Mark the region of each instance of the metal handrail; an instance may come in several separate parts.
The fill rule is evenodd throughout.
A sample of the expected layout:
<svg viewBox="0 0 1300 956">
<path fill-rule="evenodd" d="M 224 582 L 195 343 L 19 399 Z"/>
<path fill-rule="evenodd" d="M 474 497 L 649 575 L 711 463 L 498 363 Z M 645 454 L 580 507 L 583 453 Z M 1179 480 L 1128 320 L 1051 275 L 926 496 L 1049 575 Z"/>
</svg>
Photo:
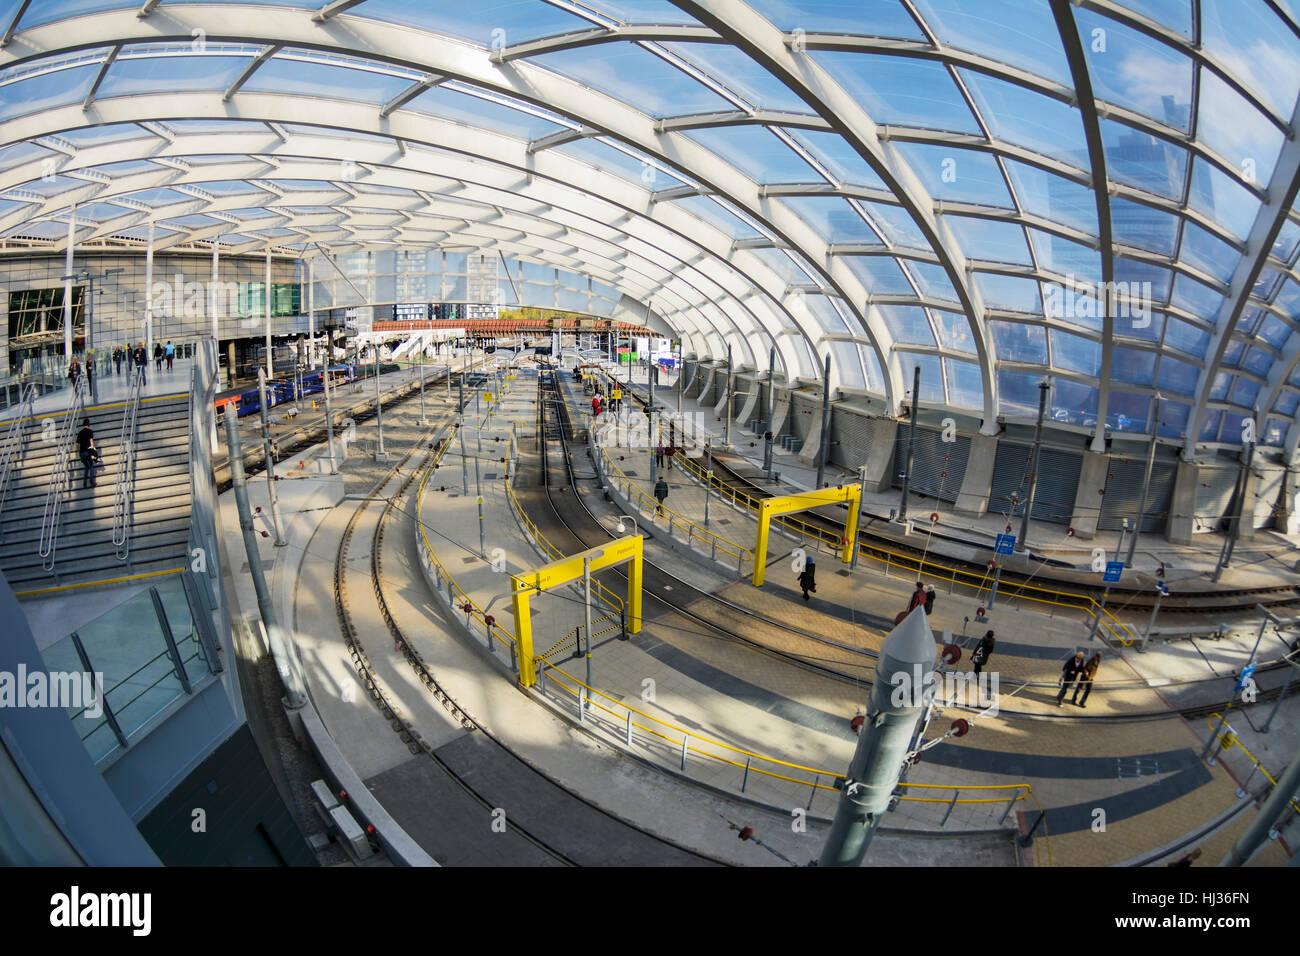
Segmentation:
<svg viewBox="0 0 1300 956">
<path fill-rule="evenodd" d="M 63 494 L 68 483 L 73 429 L 84 408 L 83 380 L 79 377 L 72 387 L 67 411 L 57 438 L 53 470 L 44 508 L 38 553 L 43 559 L 44 570 L 53 572 L 63 500 Z"/>
<path fill-rule="evenodd" d="M 22 462 L 26 448 L 26 420 L 32 415 L 36 393 L 35 385 L 29 382 L 22 387 L 18 404 L 17 416 L 11 422 L 0 457 L 0 513 L 2 513 L 13 473 Z"/>
<path fill-rule="evenodd" d="M 118 469 L 115 479 L 112 542 L 116 548 L 116 556 L 123 561 L 128 560 L 130 549 L 130 534 L 133 524 L 133 497 L 135 478 L 137 419 L 142 383 L 141 370 L 135 369 L 130 372 L 127 397 L 124 406 L 119 442 Z"/>
</svg>

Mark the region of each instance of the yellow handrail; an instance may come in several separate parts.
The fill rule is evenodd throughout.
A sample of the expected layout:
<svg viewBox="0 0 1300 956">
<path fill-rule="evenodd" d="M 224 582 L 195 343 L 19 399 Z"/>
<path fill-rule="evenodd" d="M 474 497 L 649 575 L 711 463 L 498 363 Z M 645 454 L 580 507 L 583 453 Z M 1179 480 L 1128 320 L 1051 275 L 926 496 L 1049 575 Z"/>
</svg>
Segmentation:
<svg viewBox="0 0 1300 956">
<path fill-rule="evenodd" d="M 1228 732 L 1220 733 L 1215 732 L 1214 735 L 1220 742 L 1224 751 L 1234 745 L 1244 753 L 1263 774 L 1273 786 L 1277 787 L 1277 780 L 1259 760 L 1242 744 L 1234 731 L 1230 740 Z M 1224 719 L 1220 713 L 1214 713 L 1206 718 L 1207 724 L 1213 731 L 1215 719 Z M 1292 797 L 1289 801 L 1293 809 L 1300 811 L 1300 804 Z"/>
<path fill-rule="evenodd" d="M 127 576 L 59 586 L 15 592 L 15 597 L 22 597 L 56 593 L 66 591 L 127 582 L 180 573 L 184 571 L 184 567 L 141 573 Z"/>
</svg>

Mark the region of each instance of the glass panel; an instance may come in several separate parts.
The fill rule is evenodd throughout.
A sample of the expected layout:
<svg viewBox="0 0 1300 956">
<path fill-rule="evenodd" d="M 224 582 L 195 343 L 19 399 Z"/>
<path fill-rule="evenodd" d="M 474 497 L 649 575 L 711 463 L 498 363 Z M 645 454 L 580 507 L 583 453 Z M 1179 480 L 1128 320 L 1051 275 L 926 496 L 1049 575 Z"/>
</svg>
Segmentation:
<svg viewBox="0 0 1300 956">
<path fill-rule="evenodd" d="M 1162 401 L 1159 414 L 1160 422 L 1159 434 L 1163 436 L 1184 438 L 1190 412 L 1190 405 L 1178 402 Z"/>
<path fill-rule="evenodd" d="M 1166 323 L 1165 345 L 1182 351 L 1203 359 L 1211 337 L 1208 332 L 1176 318 L 1168 317 Z"/>
<path fill-rule="evenodd" d="M 1114 380 L 1136 385 L 1150 385 L 1154 382 L 1157 353 L 1117 347 L 1112 350 L 1111 373 Z"/>
<path fill-rule="evenodd" d="M 495 101 L 440 87 L 435 87 L 407 102 L 402 108 L 475 127 L 485 127 L 504 134 L 524 139 L 539 138 L 564 128 L 546 119 Z M 457 145 L 449 142 L 448 147 Z"/>
<path fill-rule="evenodd" d="M 672 201 L 684 207 L 718 228 L 733 239 L 758 236 L 759 233 L 738 217 L 731 213 L 710 197 L 702 196 L 691 196 Z"/>
<path fill-rule="evenodd" d="M 921 403 L 945 403 L 945 394 L 943 375 L 939 357 L 935 355 L 922 355 L 907 353 L 894 353 L 905 383 L 905 388 L 910 392 L 915 368 L 919 366 L 921 370 Z"/>
<path fill-rule="evenodd" d="M 1109 179 L 1181 202 L 1187 173 L 1188 155 L 1184 149 L 1150 134 L 1135 130 L 1123 124 L 1102 118 L 1099 122 Z"/>
<path fill-rule="evenodd" d="M 1289 263 L 1294 255 L 1298 244 L 1300 244 L 1300 225 L 1288 218 L 1284 223 L 1271 251 L 1272 254 Z"/>
<path fill-rule="evenodd" d="M 1024 229 L 1016 224 L 982 219 L 948 215 L 942 217 L 953 233 L 963 254 L 969 259 L 1025 265 L 1032 264 Z"/>
<path fill-rule="evenodd" d="M 1183 240 L 1180 258 L 1225 283 L 1231 279 L 1240 255 L 1235 249 L 1194 223 L 1186 222 L 1183 228 Z"/>
<path fill-rule="evenodd" d="M 1208 216 L 1244 241 L 1248 235 L 1260 206 L 1260 201 L 1246 189 L 1203 160 L 1198 159 L 1194 162 L 1191 188 L 1188 201 L 1190 207 Z"/>
<path fill-rule="evenodd" d="M 1289 390 L 1282 390 L 1274 404 L 1273 410 L 1287 416 L 1293 416 L 1300 404 L 1300 392 Z"/>
<path fill-rule="evenodd" d="M 1148 418 L 1150 411 L 1150 396 L 1116 390 L 1109 393 L 1108 402 L 1108 423 L 1113 430 L 1124 432 L 1149 432 Z"/>
<path fill-rule="evenodd" d="M 397 76 L 277 55 L 264 63 L 250 78 L 243 89 L 251 92 L 296 93 L 318 96 L 322 95 L 363 102 L 377 106 L 384 104 L 411 85 L 415 76 Z"/>
<path fill-rule="evenodd" d="M 1101 362 L 1101 344 L 1092 340 L 1051 329 L 1050 333 L 1053 363 L 1055 367 L 1094 376 L 1099 375 Z"/>
<path fill-rule="evenodd" d="M 93 64 L 62 69 L 0 84 L 0 121 L 9 120 L 17 117 L 83 101 L 98 73 L 99 65 Z"/>
<path fill-rule="evenodd" d="M 915 278 L 924 297 L 947 302 L 957 302 L 958 298 L 949 276 L 942 266 L 932 263 L 913 261 L 905 261 L 905 268 Z"/>
<path fill-rule="evenodd" d="M 976 409 L 983 407 L 983 389 L 979 365 L 944 358 L 949 403 L 960 407 Z"/>
<path fill-rule="evenodd" d="M 1290 427 L 1293 423 L 1274 418 L 1268 418 L 1260 438 L 1260 444 L 1271 447 L 1279 447 L 1283 446 Z"/>
<path fill-rule="evenodd" d="M 1276 15 L 1263 4 L 1245 4 L 1232 0 L 1200 0 L 1202 46 L 1279 116 L 1289 117 L 1300 89 L 1300 44 L 1290 29 L 1284 26 Z"/>
<path fill-rule="evenodd" d="M 1047 329 L 1042 326 L 1016 322 L 993 321 L 988 324 L 998 359 L 1030 364 L 1047 365 Z"/>
<path fill-rule="evenodd" d="M 733 110 L 734 105 L 679 69 L 652 53 L 632 43 L 615 42 L 532 57 L 531 61 L 631 104 L 657 118 L 686 114 Z"/>
<path fill-rule="evenodd" d="M 1036 280 L 1014 277 L 977 273 L 972 273 L 975 285 L 983 297 L 986 306 L 1020 312 L 1042 314 L 1043 307 L 1038 284 Z"/>
<path fill-rule="evenodd" d="M 1194 394 L 1199 377 L 1200 368 L 1166 355 L 1161 357 L 1159 369 L 1158 386 L 1161 391 L 1171 391 L 1177 394 L 1190 396 Z"/>
<path fill-rule="evenodd" d="M 1247 407 L 1253 407 L 1261 387 L 1259 383 L 1240 375 L 1231 393 L 1231 401 L 1235 404 Z"/>
<path fill-rule="evenodd" d="M 1190 37 L 1192 32 L 1192 19 L 1191 0 L 1123 0 L 1119 5 L 1134 11 L 1158 23 L 1163 24 Z"/>
<path fill-rule="evenodd" d="M 926 39 L 924 34 L 898 0 L 856 0 L 851 4 L 846 4 L 841 0 L 751 0 L 749 5 L 783 31 L 802 29 L 809 32 L 842 33 L 916 39 Z"/>
<path fill-rule="evenodd" d="M 1210 71 L 1202 67 L 1200 74 L 1199 105 L 1197 127 L 1197 141 L 1205 144 L 1243 171 L 1256 182 L 1267 183 L 1270 177 L 1284 138 L 1282 133 L 1242 97 Z"/>
<path fill-rule="evenodd" d="M 1111 102 L 1185 131 L 1189 130 L 1191 96 L 1192 62 L 1188 57 L 1161 43 L 1106 17 L 1075 7 L 1074 14 L 1081 35 L 1094 95 L 1099 99 Z"/>
<path fill-rule="evenodd" d="M 1020 0 L 984 0 L 978 4 L 965 0 L 917 0 L 917 9 L 942 42 L 1014 65 L 1067 85 L 1071 84 L 1071 76 L 1051 9 L 1047 4 L 1026 4 Z"/>
<path fill-rule="evenodd" d="M 691 131 L 686 135 L 722 157 L 760 185 L 775 183 L 820 183 L 824 178 L 767 128 L 756 125 L 737 125 Z"/>
<path fill-rule="evenodd" d="M 790 197 L 784 201 L 817 231 L 822 238 L 829 242 L 880 242 L 879 238 L 869 225 L 847 201 L 839 197 Z"/>
<path fill-rule="evenodd" d="M 965 132 L 980 133 L 979 127 L 946 68 L 938 63 L 883 55 L 810 50 L 810 55 L 852 96 L 856 99 L 875 122 Z"/>
<path fill-rule="evenodd" d="M 932 345 L 936 344 L 935 336 L 930 324 L 927 311 L 919 307 L 897 306 L 882 306 L 879 310 L 887 327 L 899 343 Z"/>
<path fill-rule="evenodd" d="M 251 57 L 235 56 L 197 55 L 187 48 L 184 56 L 121 56 L 113 63 L 96 94 L 97 98 L 144 93 L 221 89 L 228 87 L 252 61 Z"/>
<path fill-rule="evenodd" d="M 132 7 L 134 3 L 126 3 L 121 0 L 35 0 L 24 13 L 19 24 L 20 31 L 82 14 Z M 6 28 L 15 10 L 11 8 L 17 4 L 10 4 L 10 9 L 5 11 L 4 22 Z"/>
<path fill-rule="evenodd" d="M 666 0 L 600 0 L 596 2 L 589 0 L 585 5 L 597 10 L 615 19 L 627 22 L 659 24 L 695 24 L 695 20 Z"/>
<path fill-rule="evenodd" d="M 1116 243 L 1170 256 L 1174 255 L 1178 235 L 1179 219 L 1173 215 L 1138 203 L 1112 197 L 1111 202 L 1112 232 Z"/>
<path fill-rule="evenodd" d="M 1084 170 L 1089 168 L 1086 142 L 1079 110 L 1023 87 L 961 69 L 960 74 L 970 90 L 985 120 L 996 137 L 1058 159 Z"/>
<path fill-rule="evenodd" d="M 429 3 L 425 0 L 367 0 L 347 11 L 347 15 L 382 20 L 433 32 L 444 33 L 488 47 L 493 44 L 506 45 L 591 27 L 592 22 L 535 0 L 478 0 L 471 4 Z"/>
<path fill-rule="evenodd" d="M 1098 251 L 1070 240 L 1030 228 L 1029 234 L 1033 242 L 1034 251 L 1040 268 L 1095 283 L 1101 283 L 1101 257 Z"/>
<path fill-rule="evenodd" d="M 833 359 L 840 374 L 843 387 L 860 389 L 865 387 L 866 380 L 860 360 L 858 347 L 854 343 L 837 341 L 831 343 L 831 350 L 833 354 Z"/>
<path fill-rule="evenodd" d="M 799 130 L 786 130 L 791 135 L 813 154 L 814 159 L 824 165 L 832 175 L 845 184 L 885 189 L 884 183 L 861 155 L 856 152 L 843 137 L 835 133 Z"/>
<path fill-rule="evenodd" d="M 969 322 L 964 315 L 936 310 L 932 310 L 930 314 L 937 332 L 940 345 L 954 350 L 971 354 L 976 354 L 975 343 Z"/>
<path fill-rule="evenodd" d="M 1248 371 L 1261 376 L 1266 376 L 1270 370 L 1274 360 L 1272 355 L 1259 349 L 1251 349 L 1247 354 L 1243 363 L 1243 368 Z"/>
<path fill-rule="evenodd" d="M 840 258 L 863 284 L 869 295 L 916 295 L 915 291 L 896 260 L 892 258 L 880 256 L 845 256 Z"/>
<path fill-rule="evenodd" d="M 728 45 L 698 43 L 690 44 L 664 43 L 664 48 L 690 62 L 745 101 L 753 109 L 768 109 L 810 114 L 812 109 L 788 87 L 739 49 Z"/>
<path fill-rule="evenodd" d="M 1216 321 L 1223 299 L 1222 295 L 1205 285 L 1182 274 L 1175 281 L 1174 292 L 1170 304 L 1183 308 L 1193 315 L 1212 323 Z"/>
<path fill-rule="evenodd" d="M 1270 314 L 1264 320 L 1256 334 L 1275 348 L 1280 348 L 1292 333 L 1292 326 L 1277 316 Z"/>
<path fill-rule="evenodd" d="M 996 159 L 988 153 L 937 145 L 898 143 L 896 148 L 920 179 L 933 199 L 969 202 L 1005 208 L 1013 208 L 1010 194 Z"/>
<path fill-rule="evenodd" d="M 1041 379 L 1041 375 L 1000 369 L 998 373 L 999 401 L 999 414 L 1014 417 L 1036 416 L 1039 397 L 1038 383 Z"/>
<path fill-rule="evenodd" d="M 1098 230 L 1096 196 L 1088 187 L 1035 167 L 1009 160 L 1003 160 L 1023 210 L 1028 213 L 1080 229 L 1095 236 Z"/>
<path fill-rule="evenodd" d="M 849 200 L 850 207 L 859 207 L 867 213 L 889 241 L 896 245 L 917 249 L 930 249 L 929 244 L 912 218 L 902 207 L 854 200 Z"/>
</svg>

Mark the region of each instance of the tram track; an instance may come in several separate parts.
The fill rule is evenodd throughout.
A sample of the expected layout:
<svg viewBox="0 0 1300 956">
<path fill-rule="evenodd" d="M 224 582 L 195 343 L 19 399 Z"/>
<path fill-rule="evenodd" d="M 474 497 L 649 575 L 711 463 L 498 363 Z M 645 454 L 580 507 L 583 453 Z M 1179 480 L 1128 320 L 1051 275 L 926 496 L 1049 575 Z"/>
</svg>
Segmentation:
<svg viewBox="0 0 1300 956">
<path fill-rule="evenodd" d="M 454 697 L 437 679 L 396 618 L 384 592 L 383 554 L 385 538 L 391 520 L 397 511 L 418 523 L 419 515 L 408 512 L 402 502 L 414 502 L 407 493 L 421 471 L 414 457 L 426 444 L 431 452 L 430 437 L 446 429 L 451 413 L 447 413 L 440 424 L 424 434 L 387 473 L 374 492 L 358 506 L 349 519 L 337 551 L 334 570 L 335 608 L 351 660 L 365 689 L 412 755 L 425 755 L 452 784 L 488 815 L 500 812 L 502 800 L 493 798 L 486 788 L 466 779 L 424 738 L 381 683 L 370 660 L 349 600 L 348 568 L 353 567 L 354 544 L 369 552 L 365 577 L 388 635 L 421 684 L 464 730 L 482 739 L 494 763 L 510 763 L 514 777 L 535 775 L 537 785 L 553 788 L 552 798 L 562 793 L 567 815 L 580 819 L 596 813 L 625 833 L 625 838 L 642 856 L 660 853 L 666 862 L 716 864 L 716 860 L 668 841 L 612 814 L 541 773 L 519 757 L 458 704 Z M 550 860 L 562 866 L 598 865 L 603 861 L 573 851 L 526 824 L 513 815 L 507 832 Z M 356 534 L 369 509 L 382 503 L 368 541 Z M 451 441 L 451 434 L 443 434 L 438 444 Z"/>
</svg>

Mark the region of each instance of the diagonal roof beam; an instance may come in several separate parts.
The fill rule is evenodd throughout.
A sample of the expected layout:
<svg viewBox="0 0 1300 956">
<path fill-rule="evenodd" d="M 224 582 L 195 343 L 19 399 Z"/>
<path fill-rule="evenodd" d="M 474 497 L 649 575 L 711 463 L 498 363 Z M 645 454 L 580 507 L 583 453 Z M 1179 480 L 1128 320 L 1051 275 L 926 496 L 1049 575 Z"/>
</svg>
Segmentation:
<svg viewBox="0 0 1300 956">
<path fill-rule="evenodd" d="M 424 92 L 440 84 L 449 78 L 444 75 L 431 75 L 414 83 L 398 94 L 380 109 L 380 118 L 386 118 L 408 102 Z"/>
<path fill-rule="evenodd" d="M 663 118 L 656 123 L 656 130 L 660 132 L 755 124 L 821 131 L 830 131 L 830 124 L 822 117 L 810 114 L 776 110 L 731 110 Z"/>
<path fill-rule="evenodd" d="M 10 43 L 21 19 L 30 5 L 31 0 L 22 0 L 22 3 L 12 18 L 0 40 L 0 47 L 5 47 Z"/>
<path fill-rule="evenodd" d="M 223 94 L 222 102 L 227 103 L 244 85 L 261 66 L 267 60 L 283 48 L 281 44 L 272 44 L 261 51 L 240 74 Z"/>
<path fill-rule="evenodd" d="M 313 14 L 312 21 L 319 23 L 326 22 L 335 16 L 365 1 L 363 0 L 334 0 Z"/>
<path fill-rule="evenodd" d="M 1296 98 L 1291 119 L 1292 133 L 1284 143 L 1267 188 L 1267 200 L 1258 211 L 1246 241 L 1246 254 L 1239 259 L 1229 284 L 1229 289 L 1214 324 L 1215 330 L 1206 354 L 1196 393 L 1196 401 L 1189 416 L 1183 456 L 1189 458 L 1194 455 L 1197 441 L 1204 418 L 1210 389 L 1222 365 L 1222 359 L 1275 242 L 1300 191 L 1300 141 L 1296 134 L 1300 129 L 1300 97 Z M 1262 400 L 1271 389 L 1262 389 L 1256 401 Z M 1256 412 L 1267 412 L 1272 399 L 1269 405 L 1259 407 Z M 1295 341 L 1294 333 L 1287 341 Z"/>
<path fill-rule="evenodd" d="M 492 62 L 499 64 L 521 58 L 543 55 L 595 44 L 618 41 L 715 42 L 723 42 L 715 32 L 706 28 L 690 25 L 637 25 L 583 30 L 538 39 L 494 49 L 491 55 Z"/>
<path fill-rule="evenodd" d="M 118 43 L 112 48 L 103 61 L 97 74 L 82 104 L 82 111 L 88 111 L 106 75 L 122 49 L 122 44 Z"/>
<path fill-rule="evenodd" d="M 562 129 L 532 141 L 528 144 L 527 152 L 531 154 L 589 137 L 599 135 L 599 131 L 586 125 L 576 129 Z"/>
<path fill-rule="evenodd" d="M 146 0 L 136 14 L 139 19 L 147 18 L 160 4 L 162 0 Z"/>
</svg>

